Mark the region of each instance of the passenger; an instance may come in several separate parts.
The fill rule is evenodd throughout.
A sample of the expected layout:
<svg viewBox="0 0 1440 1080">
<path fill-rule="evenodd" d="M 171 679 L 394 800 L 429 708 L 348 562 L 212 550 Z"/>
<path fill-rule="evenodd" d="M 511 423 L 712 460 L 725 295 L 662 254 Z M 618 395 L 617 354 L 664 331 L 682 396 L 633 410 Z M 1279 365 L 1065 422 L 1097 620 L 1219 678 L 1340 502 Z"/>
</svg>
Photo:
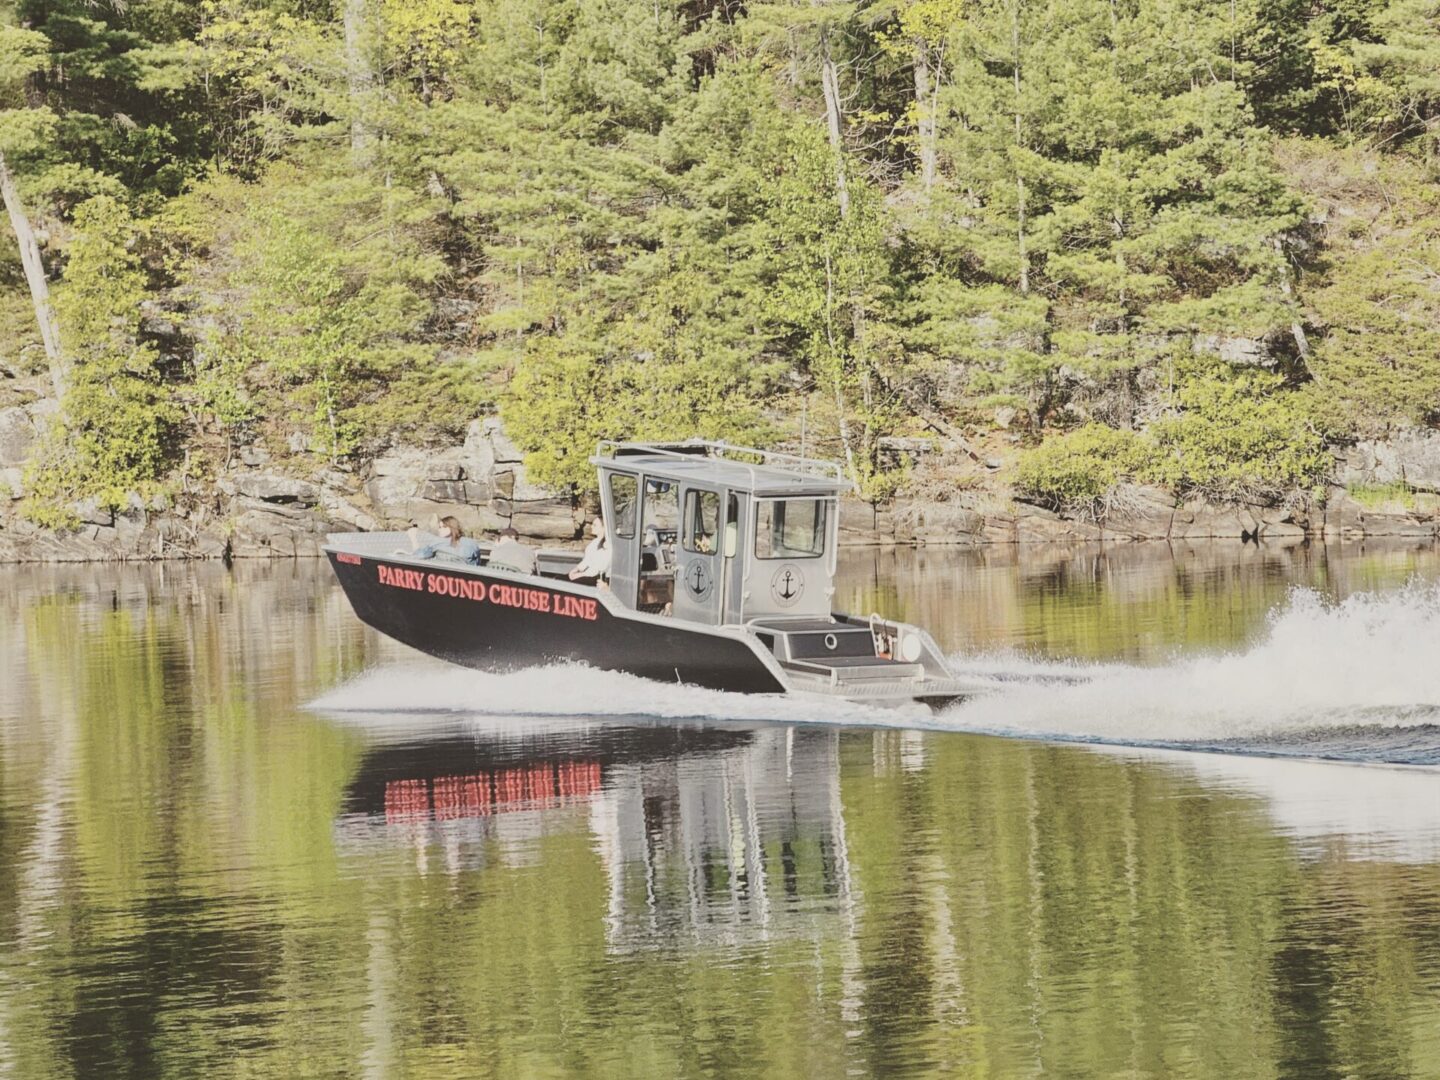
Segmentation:
<svg viewBox="0 0 1440 1080">
<path fill-rule="evenodd" d="M 611 568 L 612 553 L 607 541 L 604 521 L 598 516 L 592 523 L 592 530 L 594 538 L 586 548 L 579 563 L 569 573 L 569 579 L 581 584 L 598 585 L 603 580 L 608 580 Z"/>
<path fill-rule="evenodd" d="M 445 537 L 438 543 L 422 544 L 418 523 L 412 522 L 408 531 L 413 557 L 428 559 L 439 556 L 477 566 L 481 564 L 481 549 L 475 541 L 464 536 L 459 522 L 453 515 L 431 519 L 430 526 Z"/>
<path fill-rule="evenodd" d="M 538 573 L 537 554 L 536 550 L 519 542 L 519 533 L 512 527 L 507 527 L 500 530 L 498 534 L 499 540 L 491 550 L 488 561 L 488 566 L 517 573 L 533 575 Z"/>
</svg>

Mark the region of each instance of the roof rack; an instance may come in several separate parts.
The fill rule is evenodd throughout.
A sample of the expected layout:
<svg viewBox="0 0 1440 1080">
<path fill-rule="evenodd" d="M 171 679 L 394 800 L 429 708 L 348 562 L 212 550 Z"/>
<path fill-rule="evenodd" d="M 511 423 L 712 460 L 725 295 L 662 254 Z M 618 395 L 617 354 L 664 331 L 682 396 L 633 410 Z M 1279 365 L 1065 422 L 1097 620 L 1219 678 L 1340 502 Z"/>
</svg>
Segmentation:
<svg viewBox="0 0 1440 1080">
<path fill-rule="evenodd" d="M 825 479 L 840 484 L 848 484 L 840 464 L 777 451 L 735 445 L 722 441 L 691 439 L 686 441 L 663 442 L 625 442 L 614 440 L 601 440 L 597 447 L 596 458 L 614 458 L 628 456 L 651 455 L 681 459 L 692 459 L 698 456 L 716 458 L 752 467 L 756 466 Z M 741 458 L 759 459 L 746 461 Z"/>
</svg>

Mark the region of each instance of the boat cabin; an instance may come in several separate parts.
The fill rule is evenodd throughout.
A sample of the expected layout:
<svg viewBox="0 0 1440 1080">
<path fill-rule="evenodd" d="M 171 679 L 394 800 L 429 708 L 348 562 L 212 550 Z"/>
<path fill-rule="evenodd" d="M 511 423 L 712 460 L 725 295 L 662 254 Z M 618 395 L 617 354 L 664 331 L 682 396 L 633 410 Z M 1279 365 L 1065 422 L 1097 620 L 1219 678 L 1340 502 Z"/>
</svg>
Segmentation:
<svg viewBox="0 0 1440 1080">
<path fill-rule="evenodd" d="M 693 440 L 679 443 L 602 443 L 592 461 L 598 467 L 604 518 L 612 554 L 610 581 L 614 597 L 628 608 L 713 625 L 792 617 L 829 618 L 836 561 L 839 495 L 850 488 L 837 464 L 717 442 Z"/>
</svg>

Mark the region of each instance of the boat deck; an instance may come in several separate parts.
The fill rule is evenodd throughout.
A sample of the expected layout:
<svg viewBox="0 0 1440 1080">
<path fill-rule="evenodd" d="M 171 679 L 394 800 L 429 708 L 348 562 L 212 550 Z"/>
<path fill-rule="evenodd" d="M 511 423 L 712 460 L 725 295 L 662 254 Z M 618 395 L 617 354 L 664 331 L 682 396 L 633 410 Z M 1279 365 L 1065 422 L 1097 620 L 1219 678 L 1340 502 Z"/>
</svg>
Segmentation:
<svg viewBox="0 0 1440 1080">
<path fill-rule="evenodd" d="M 399 531 L 331 534 L 327 537 L 327 546 L 354 554 L 373 558 L 396 559 L 408 559 L 432 565 L 443 565 L 450 570 L 473 570 L 485 567 L 494 544 L 487 541 L 475 541 L 481 550 L 482 562 L 481 567 L 448 557 L 442 551 L 432 560 L 420 559 L 411 549 L 408 533 Z M 582 554 L 579 550 L 543 548 L 536 551 L 540 578 L 564 578 L 577 563 Z M 426 542 L 441 543 L 442 538 L 429 533 L 421 533 Z"/>
</svg>

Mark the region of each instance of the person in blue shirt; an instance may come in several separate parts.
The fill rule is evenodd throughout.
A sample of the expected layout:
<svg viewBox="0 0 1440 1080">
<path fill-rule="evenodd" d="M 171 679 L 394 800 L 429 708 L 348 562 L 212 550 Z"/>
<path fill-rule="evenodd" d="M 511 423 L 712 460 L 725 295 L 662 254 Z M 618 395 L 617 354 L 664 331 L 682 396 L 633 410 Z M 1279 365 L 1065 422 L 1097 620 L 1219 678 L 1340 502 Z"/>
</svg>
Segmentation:
<svg viewBox="0 0 1440 1080">
<path fill-rule="evenodd" d="M 450 559 L 477 566 L 481 564 L 481 549 L 475 541 L 464 536 L 459 522 L 453 515 L 439 518 L 438 525 L 443 537 L 439 542 L 421 545 L 418 525 L 412 524 L 409 532 L 413 556 L 420 559 L 441 558 Z"/>
</svg>

